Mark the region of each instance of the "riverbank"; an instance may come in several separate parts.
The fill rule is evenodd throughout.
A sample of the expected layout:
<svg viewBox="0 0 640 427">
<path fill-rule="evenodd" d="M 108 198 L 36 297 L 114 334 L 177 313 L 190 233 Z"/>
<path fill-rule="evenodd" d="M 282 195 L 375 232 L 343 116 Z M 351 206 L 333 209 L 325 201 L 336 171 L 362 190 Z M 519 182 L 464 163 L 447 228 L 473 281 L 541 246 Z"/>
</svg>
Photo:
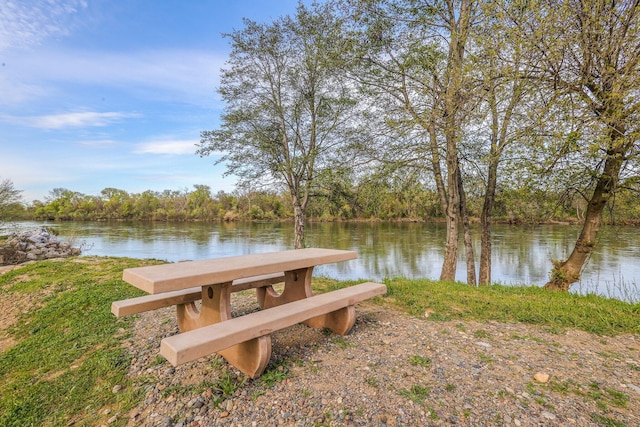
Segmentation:
<svg viewBox="0 0 640 427">
<path fill-rule="evenodd" d="M 298 325 L 273 335 L 274 352 L 266 372 L 260 379 L 247 381 L 219 357 L 210 357 L 175 368 L 157 354 L 161 338 L 176 333 L 175 312 L 170 308 L 116 320 L 109 311 L 111 301 L 136 295 L 138 291 L 120 280 L 122 269 L 158 261 L 82 257 L 28 264 L 0 275 L 0 425 L 13 426 L 29 424 L 48 426 L 87 425 L 102 426 L 294 425 L 301 426 L 343 425 L 360 426 L 448 425 L 579 426 L 631 426 L 640 425 L 640 332 L 637 320 L 640 306 L 592 297 L 543 293 L 536 289 L 497 287 L 485 290 L 419 281 L 388 281 L 389 295 L 359 306 L 355 330 L 344 338 Z M 232 306 L 236 313 L 256 310 L 255 296 L 247 292 L 235 295 Z M 343 284 L 330 280 L 316 280 L 313 287 L 327 290 Z M 531 314 L 523 322 L 514 321 L 524 310 Z M 618 321 L 602 316 L 609 312 Z"/>
</svg>

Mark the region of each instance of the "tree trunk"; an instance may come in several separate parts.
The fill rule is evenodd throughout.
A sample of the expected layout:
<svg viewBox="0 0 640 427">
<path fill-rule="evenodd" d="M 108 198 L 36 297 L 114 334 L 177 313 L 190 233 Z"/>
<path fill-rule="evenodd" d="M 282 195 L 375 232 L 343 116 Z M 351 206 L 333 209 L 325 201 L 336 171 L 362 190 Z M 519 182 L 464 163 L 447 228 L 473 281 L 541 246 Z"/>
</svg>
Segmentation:
<svg viewBox="0 0 640 427">
<path fill-rule="evenodd" d="M 460 211 L 463 224 L 465 252 L 467 273 L 467 284 L 473 286 L 477 286 L 477 281 L 475 267 L 475 258 L 473 246 L 469 216 L 466 201 L 466 195 L 464 189 L 460 168 L 458 166 L 458 184 L 460 199 Z"/>
<path fill-rule="evenodd" d="M 596 243 L 596 238 L 602 222 L 602 214 L 617 185 L 619 175 L 623 162 L 622 149 L 609 151 L 602 174 L 598 178 L 593 194 L 587 206 L 583 228 L 572 252 L 565 262 L 555 261 L 551 273 L 550 281 L 544 285 L 545 289 L 568 291 L 571 285 L 580 279 L 582 268 L 589 257 Z M 616 146 L 615 140 L 612 146 Z"/>
<path fill-rule="evenodd" d="M 460 203 L 458 185 L 457 156 L 457 152 L 447 154 L 448 174 L 447 180 L 448 184 L 448 200 L 446 214 L 446 242 L 444 258 L 440 278 L 441 281 L 455 281 L 455 276 L 457 264 L 459 233 L 459 221 Z M 456 156 L 453 160 L 449 157 Z"/>
<path fill-rule="evenodd" d="M 447 69 L 445 78 L 444 103 L 443 115 L 444 121 L 444 133 L 446 144 L 447 184 L 447 190 L 448 196 L 446 214 L 447 237 L 444 257 L 440 280 L 445 281 L 454 281 L 457 263 L 459 232 L 460 206 L 460 195 L 458 182 L 461 178 L 459 169 L 457 143 L 460 123 L 459 119 L 463 104 L 461 92 L 464 69 L 463 71 L 465 48 L 471 26 L 472 0 L 462 0 L 459 5 L 459 10 L 455 10 L 453 3 L 449 3 L 448 18 L 451 24 L 449 28 L 450 34 Z"/>
<path fill-rule="evenodd" d="M 480 217 L 481 229 L 481 246 L 479 282 L 481 286 L 491 284 L 491 266 L 492 244 L 491 238 L 492 232 L 492 216 L 497 184 L 498 161 L 501 153 L 501 148 L 499 151 L 499 129 L 497 103 L 495 89 L 492 85 L 489 97 L 489 101 L 492 119 L 491 130 L 491 142 L 487 178 L 487 185 L 485 193 L 483 205 Z M 506 129 L 509 123 L 514 103 L 513 96 L 510 102 L 510 107 L 506 114 L 501 132 L 501 142 L 500 146 L 503 146 L 506 138 Z"/>
<path fill-rule="evenodd" d="M 435 124 L 435 120 L 433 117 L 429 122 L 428 127 L 428 131 L 430 143 L 431 159 L 433 171 L 434 179 L 435 180 L 441 207 L 443 213 L 445 213 L 447 209 L 447 203 L 448 203 L 446 187 L 445 188 L 440 162 L 440 157 Z"/>
<path fill-rule="evenodd" d="M 492 233 L 492 211 L 495 198 L 496 178 L 496 172 L 492 172 L 492 165 L 489 166 L 489 178 L 482 210 L 480 217 L 481 229 L 481 246 L 479 282 L 480 285 L 491 285 L 491 279 Z"/>
<path fill-rule="evenodd" d="M 305 226 L 305 215 L 304 210 L 297 199 L 294 202 L 294 227 L 295 229 L 294 246 L 295 249 L 301 249 L 305 247 L 305 240 L 304 236 Z"/>
</svg>

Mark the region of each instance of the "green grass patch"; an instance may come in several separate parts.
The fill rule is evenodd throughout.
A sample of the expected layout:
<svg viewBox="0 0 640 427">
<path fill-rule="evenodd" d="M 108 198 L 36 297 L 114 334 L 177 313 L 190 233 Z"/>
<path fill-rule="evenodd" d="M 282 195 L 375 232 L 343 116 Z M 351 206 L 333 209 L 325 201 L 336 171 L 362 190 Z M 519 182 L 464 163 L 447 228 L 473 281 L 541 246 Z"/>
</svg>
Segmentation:
<svg viewBox="0 0 640 427">
<path fill-rule="evenodd" d="M 286 365 L 287 364 L 271 365 L 270 363 L 265 371 L 259 378 L 259 382 L 263 385 L 268 388 L 272 388 L 275 384 L 283 381 L 287 379 L 292 377 L 292 373 Z"/>
<path fill-rule="evenodd" d="M 111 258 L 101 258 L 89 263 L 71 259 L 61 262 L 41 262 L 26 266 L 0 276 L 0 288 L 3 298 L 24 301 L 24 305 L 13 326 L 5 331 L 16 343 L 0 355 L 0 425 L 9 427 L 29 425 L 50 426 L 71 424 L 78 425 L 93 425 L 100 420 L 102 409 L 111 408 L 112 413 L 126 411 L 135 406 L 140 397 L 125 375 L 130 364 L 129 356 L 120 343 L 126 336 L 126 329 L 133 319 L 116 319 L 110 312 L 111 301 L 136 296 L 142 293 L 119 279 L 123 268 L 141 265 L 142 261 Z M 123 387 L 119 393 L 111 392 L 115 384 Z"/>
<path fill-rule="evenodd" d="M 345 349 L 355 347 L 355 344 L 354 344 L 350 342 L 344 337 L 343 336 L 335 335 L 333 338 L 332 342 L 341 349 Z"/>
<path fill-rule="evenodd" d="M 593 295 L 581 295 L 549 291 L 536 286 L 507 286 L 497 285 L 482 287 L 472 287 L 459 283 L 448 283 L 426 280 L 396 279 L 385 280 L 388 290 L 385 300 L 416 316 L 424 317 L 426 311 L 432 312 L 427 320 L 491 320 L 505 322 L 519 322 L 542 325 L 553 331 L 560 331 L 564 328 L 574 328 L 602 335 L 613 335 L 625 333 L 640 333 L 640 323 L 637 319 L 640 312 L 640 304 L 634 304 Z"/>
<path fill-rule="evenodd" d="M 414 366 L 421 366 L 426 368 L 430 367 L 432 362 L 431 359 L 418 355 L 411 355 L 409 359 L 409 363 Z"/>
<path fill-rule="evenodd" d="M 422 405 L 426 405 L 425 399 L 429 396 L 430 392 L 429 387 L 425 386 L 418 385 L 414 385 L 409 389 L 402 389 L 398 391 L 398 394 L 407 398 L 415 403 Z"/>
<path fill-rule="evenodd" d="M 592 420 L 600 425 L 604 427 L 629 427 L 624 423 L 620 422 L 616 420 L 599 414 L 593 413 L 591 416 Z"/>
</svg>

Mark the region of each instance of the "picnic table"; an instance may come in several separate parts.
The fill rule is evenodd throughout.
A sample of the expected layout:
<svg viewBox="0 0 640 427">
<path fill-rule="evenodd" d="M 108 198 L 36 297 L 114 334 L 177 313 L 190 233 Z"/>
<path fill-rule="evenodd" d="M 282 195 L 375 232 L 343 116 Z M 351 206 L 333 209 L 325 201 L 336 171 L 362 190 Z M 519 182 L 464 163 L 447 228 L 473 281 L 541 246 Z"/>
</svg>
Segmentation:
<svg viewBox="0 0 640 427">
<path fill-rule="evenodd" d="M 314 296 L 311 286 L 312 273 L 315 266 L 357 259 L 357 252 L 351 251 L 317 248 L 302 249 L 245 255 L 132 268 L 123 270 L 123 280 L 151 295 L 113 302 L 111 311 L 118 317 L 175 305 L 180 333 L 163 339 L 159 353 L 175 366 L 215 353 L 222 355 L 226 360 L 251 378 L 257 377 L 264 371 L 271 354 L 271 333 L 301 322 L 315 328 L 328 329 L 340 335 L 348 334 L 355 322 L 355 303 L 386 293 L 386 285 L 368 282 Z M 260 310 L 234 319 L 231 310 L 231 293 L 249 289 L 255 289 Z M 272 286 L 278 283 L 285 283 L 282 292 L 278 293 Z M 195 303 L 201 301 L 199 309 Z"/>
</svg>

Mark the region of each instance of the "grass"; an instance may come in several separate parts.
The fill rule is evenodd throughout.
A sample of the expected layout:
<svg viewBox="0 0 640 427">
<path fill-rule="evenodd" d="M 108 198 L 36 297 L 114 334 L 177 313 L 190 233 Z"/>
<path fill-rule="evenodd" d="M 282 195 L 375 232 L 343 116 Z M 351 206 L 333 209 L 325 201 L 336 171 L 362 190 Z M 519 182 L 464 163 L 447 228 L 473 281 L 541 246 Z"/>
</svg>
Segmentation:
<svg viewBox="0 0 640 427">
<path fill-rule="evenodd" d="M 431 359 L 418 355 L 411 355 L 409 359 L 409 363 L 414 366 L 421 366 L 427 368 L 431 367 Z"/>
<path fill-rule="evenodd" d="M 613 336 L 625 333 L 640 333 L 640 323 L 637 319 L 640 314 L 640 303 L 633 304 L 592 294 L 588 295 L 548 291 L 536 286 L 511 286 L 495 285 L 483 287 L 472 287 L 459 283 L 447 283 L 423 279 L 419 280 L 399 278 L 385 280 L 388 290 L 384 300 L 416 316 L 423 317 L 425 312 L 431 313 L 425 318 L 430 321 L 463 320 L 490 320 L 504 322 L 519 322 L 544 326 L 550 331 L 560 332 L 565 328 L 574 328 L 601 335 Z M 321 284 L 322 288 L 329 290 L 353 284 L 355 282 L 340 282 L 324 279 Z"/>
<path fill-rule="evenodd" d="M 17 344 L 0 354 L 0 426 L 38 425 L 43 426 L 64 425 L 72 422 L 76 425 L 95 425 L 104 409 L 110 408 L 112 412 L 125 411 L 136 405 L 140 397 L 135 391 L 125 376 L 130 362 L 128 354 L 119 343 L 133 319 L 116 320 L 110 312 L 110 301 L 140 295 L 139 291 L 118 279 L 123 268 L 140 265 L 140 261 L 104 258 L 90 264 L 69 261 L 61 262 L 42 262 L 29 265 L 0 276 L 0 289 L 4 300 L 14 297 L 25 304 L 15 322 L 6 332 Z M 118 394 L 111 391 L 116 384 L 124 387 Z"/>
<path fill-rule="evenodd" d="M 407 398 L 415 403 L 422 405 L 426 405 L 425 399 L 429 396 L 430 392 L 429 387 L 425 386 L 418 385 L 414 385 L 409 389 L 402 389 L 398 391 L 398 394 Z"/>
<path fill-rule="evenodd" d="M 47 426 L 77 426 L 104 425 L 113 414 L 125 414 L 140 403 L 144 392 L 126 376 L 131 358 L 122 345 L 129 335 L 133 317 L 117 319 L 110 312 L 111 302 L 143 293 L 121 280 L 122 269 L 160 262 L 117 258 L 79 258 L 62 261 L 44 261 L 25 266 L 0 276 L 0 293 L 10 326 L 1 326 L 0 339 L 14 344 L 0 353 L 0 425 L 9 427 L 30 425 Z M 640 306 L 600 297 L 548 292 L 538 288 L 497 286 L 474 288 L 455 283 L 441 283 L 427 280 L 387 279 L 388 295 L 374 299 L 381 304 L 390 304 L 422 318 L 427 310 L 430 314 L 426 320 L 489 320 L 539 324 L 550 330 L 576 328 L 602 335 L 640 333 Z M 594 388 L 580 392 L 607 407 L 625 407 L 628 396 L 606 389 Z M 200 388 L 211 388 L 222 400 L 243 385 L 235 377 L 223 376 L 216 383 L 196 385 Z M 291 376 L 285 364 L 273 364 L 257 383 L 264 389 Z M 423 402 L 430 389 L 417 385 L 400 392 L 409 399 Z M 355 283 L 323 279 L 314 280 L 314 288 L 326 291 Z M 419 355 L 408 355 L 410 364 L 429 368 L 430 359 Z M 365 382 L 372 387 L 380 387 L 379 380 L 371 376 Z M 337 338 L 334 343 L 341 348 L 351 345 L 346 339 Z M 477 330 L 473 332 L 475 338 L 491 338 L 485 331 Z M 121 426 L 128 420 L 119 416 L 110 426 Z M 123 387 L 117 394 L 112 391 L 115 385 Z M 191 390 L 169 390 L 179 394 Z M 163 363 L 159 358 L 152 363 Z"/>
</svg>

